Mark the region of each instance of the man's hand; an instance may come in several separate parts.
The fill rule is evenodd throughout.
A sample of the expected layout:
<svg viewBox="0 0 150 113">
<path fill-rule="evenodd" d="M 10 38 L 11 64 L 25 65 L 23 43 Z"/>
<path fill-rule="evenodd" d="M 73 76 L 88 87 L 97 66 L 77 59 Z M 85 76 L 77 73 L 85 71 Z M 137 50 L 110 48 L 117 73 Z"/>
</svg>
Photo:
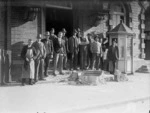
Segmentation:
<svg viewBox="0 0 150 113">
<path fill-rule="evenodd" d="M 26 60 L 27 61 L 29 62 L 29 59 L 27 57 Z"/>
</svg>

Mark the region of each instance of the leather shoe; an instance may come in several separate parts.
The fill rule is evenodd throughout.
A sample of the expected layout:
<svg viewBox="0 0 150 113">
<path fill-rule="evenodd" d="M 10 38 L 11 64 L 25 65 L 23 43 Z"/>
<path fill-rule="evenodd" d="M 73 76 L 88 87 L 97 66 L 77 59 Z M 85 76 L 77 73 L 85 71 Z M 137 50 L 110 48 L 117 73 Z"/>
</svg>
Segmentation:
<svg viewBox="0 0 150 113">
<path fill-rule="evenodd" d="M 39 79 L 44 81 L 47 80 L 43 78 Z"/>
</svg>

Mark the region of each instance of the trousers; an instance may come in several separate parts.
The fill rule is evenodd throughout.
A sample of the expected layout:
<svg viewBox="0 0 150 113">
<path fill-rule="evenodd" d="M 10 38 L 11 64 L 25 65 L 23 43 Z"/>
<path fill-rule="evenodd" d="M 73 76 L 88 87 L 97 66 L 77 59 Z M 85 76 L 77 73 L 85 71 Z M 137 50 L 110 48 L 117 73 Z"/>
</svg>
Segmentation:
<svg viewBox="0 0 150 113">
<path fill-rule="evenodd" d="M 55 53 L 54 57 L 55 55 L 54 59 L 55 57 L 54 62 L 54 68 L 53 73 L 56 73 L 58 63 L 59 65 L 59 72 L 62 73 L 63 67 L 63 54 L 57 53 Z"/>
<path fill-rule="evenodd" d="M 34 77 L 35 81 L 37 81 L 40 79 L 43 79 L 44 77 L 44 59 L 40 58 L 42 59 L 36 59 L 35 62 L 35 79 Z"/>
</svg>

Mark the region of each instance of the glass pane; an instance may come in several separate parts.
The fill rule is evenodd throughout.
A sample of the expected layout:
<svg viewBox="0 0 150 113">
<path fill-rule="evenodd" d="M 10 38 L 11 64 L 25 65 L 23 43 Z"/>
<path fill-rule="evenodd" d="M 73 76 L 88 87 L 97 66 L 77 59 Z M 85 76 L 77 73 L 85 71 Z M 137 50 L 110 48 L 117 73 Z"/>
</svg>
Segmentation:
<svg viewBox="0 0 150 113">
<path fill-rule="evenodd" d="M 132 51 L 132 42 L 131 37 L 128 37 L 127 40 L 127 57 L 131 57 Z"/>
<path fill-rule="evenodd" d="M 124 58 L 125 52 L 125 42 L 124 38 L 120 38 L 119 41 L 120 39 L 119 44 L 119 56 L 120 58 Z"/>
</svg>

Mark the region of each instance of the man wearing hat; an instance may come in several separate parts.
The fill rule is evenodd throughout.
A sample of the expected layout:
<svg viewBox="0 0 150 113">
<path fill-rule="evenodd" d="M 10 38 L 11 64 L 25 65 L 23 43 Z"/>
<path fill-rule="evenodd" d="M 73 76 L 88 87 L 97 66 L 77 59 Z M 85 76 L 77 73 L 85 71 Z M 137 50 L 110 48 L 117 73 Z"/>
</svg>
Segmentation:
<svg viewBox="0 0 150 113">
<path fill-rule="evenodd" d="M 77 31 L 75 30 L 74 29 L 73 36 L 68 39 L 68 46 L 70 57 L 70 68 L 72 71 L 73 67 L 76 71 L 77 69 L 78 55 L 79 49 L 79 44 L 76 34 L 77 36 Z"/>
<path fill-rule="evenodd" d="M 111 74 L 114 74 L 117 64 L 117 62 L 119 58 L 119 50 L 117 45 L 117 41 L 115 39 L 112 41 L 112 45 L 109 47 L 108 52 L 108 56 L 109 66 L 109 70 Z"/>
<path fill-rule="evenodd" d="M 50 38 L 52 41 L 58 37 L 55 35 L 55 29 L 53 27 L 50 32 Z"/>
<path fill-rule="evenodd" d="M 37 82 L 39 80 L 45 80 L 44 77 L 44 60 L 46 56 L 46 50 L 44 45 L 41 41 L 42 37 L 42 34 L 40 34 L 37 36 L 37 40 L 33 43 L 33 47 L 36 49 L 37 55 L 36 59 L 35 60 L 35 82 Z"/>
<path fill-rule="evenodd" d="M 90 47 L 91 49 L 91 45 L 94 40 L 92 34 L 90 33 L 88 33 L 87 36 L 89 43 L 87 46 L 87 69 L 90 69 L 88 68 L 92 69 L 92 53 Z"/>
<path fill-rule="evenodd" d="M 63 60 L 65 45 L 63 38 L 62 40 L 63 34 L 64 33 L 60 32 L 59 31 L 58 36 L 54 41 L 54 49 L 55 53 L 54 58 L 55 56 L 54 61 L 54 66 L 53 75 L 56 76 L 56 70 L 59 62 L 59 74 L 64 75 L 63 70 Z"/>
<path fill-rule="evenodd" d="M 44 43 L 46 51 L 45 65 L 44 73 L 46 77 L 48 76 L 47 71 L 48 71 L 49 63 L 50 60 L 53 56 L 53 52 L 54 50 L 53 45 L 53 41 L 49 39 L 50 35 L 50 32 L 47 31 L 45 35 L 45 39 L 42 40 L 43 44 Z"/>
<path fill-rule="evenodd" d="M 63 63 L 63 68 L 66 69 L 67 69 L 67 59 L 69 58 L 67 58 L 69 50 L 68 49 L 68 38 L 66 36 L 66 31 L 64 27 L 62 30 L 63 35 L 62 39 L 64 40 L 65 44 L 64 56 Z"/>
</svg>

